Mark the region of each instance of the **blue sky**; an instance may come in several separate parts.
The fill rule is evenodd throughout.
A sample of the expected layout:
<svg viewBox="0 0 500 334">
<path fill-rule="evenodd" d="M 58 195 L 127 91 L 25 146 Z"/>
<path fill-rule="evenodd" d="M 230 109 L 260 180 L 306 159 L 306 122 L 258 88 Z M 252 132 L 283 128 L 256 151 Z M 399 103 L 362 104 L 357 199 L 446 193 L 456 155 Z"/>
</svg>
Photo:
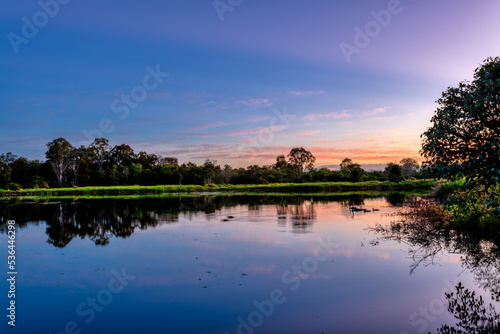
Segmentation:
<svg viewBox="0 0 500 334">
<path fill-rule="evenodd" d="M 181 162 L 201 162 L 208 158 L 240 167 L 256 164 L 272 164 L 277 154 L 285 154 L 294 146 L 305 146 L 316 156 L 318 165 L 337 165 L 345 156 L 364 164 L 398 161 L 403 157 L 418 157 L 420 135 L 427 127 L 442 91 L 472 77 L 473 71 L 486 57 L 500 55 L 500 4 L 494 0 L 477 1 L 451 0 L 433 1 L 314 1 L 238 0 L 146 1 L 41 0 L 2 3 L 0 13 L 1 44 L 0 153 L 10 152 L 33 159 L 44 159 L 45 143 L 62 136 L 76 146 L 90 144 L 90 134 L 103 134 L 113 145 L 125 143 L 140 151 L 178 157 Z M 345 55 L 346 45 L 355 52 Z M 35 24 L 36 32 L 30 31 L 29 25 Z M 151 72 L 168 73 L 155 76 Z"/>
</svg>

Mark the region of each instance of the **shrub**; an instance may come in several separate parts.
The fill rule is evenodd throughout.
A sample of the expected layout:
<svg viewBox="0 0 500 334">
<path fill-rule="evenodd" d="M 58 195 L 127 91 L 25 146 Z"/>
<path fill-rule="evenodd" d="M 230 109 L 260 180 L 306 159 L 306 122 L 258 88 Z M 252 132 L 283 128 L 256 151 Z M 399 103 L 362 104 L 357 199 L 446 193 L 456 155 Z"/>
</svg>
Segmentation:
<svg viewBox="0 0 500 334">
<path fill-rule="evenodd" d="M 49 186 L 47 182 L 43 179 L 43 177 L 38 176 L 34 176 L 31 183 L 31 187 L 35 189 L 45 188 L 49 188 Z"/>
<path fill-rule="evenodd" d="M 20 190 L 22 189 L 21 185 L 17 183 L 12 182 L 7 184 L 7 189 L 15 191 Z"/>
</svg>

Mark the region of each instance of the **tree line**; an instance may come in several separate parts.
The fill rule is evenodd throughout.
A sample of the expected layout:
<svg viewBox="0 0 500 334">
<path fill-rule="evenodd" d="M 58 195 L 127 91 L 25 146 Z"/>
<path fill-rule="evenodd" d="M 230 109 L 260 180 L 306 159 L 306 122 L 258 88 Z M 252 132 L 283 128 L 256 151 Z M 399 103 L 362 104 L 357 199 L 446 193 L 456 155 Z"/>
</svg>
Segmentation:
<svg viewBox="0 0 500 334">
<path fill-rule="evenodd" d="M 227 164 L 223 166 L 218 165 L 216 160 L 207 159 L 204 163 L 199 165 L 191 162 L 180 164 L 176 157 L 164 157 L 142 151 L 136 154 L 129 145 L 123 144 L 112 147 L 106 138 L 97 138 L 88 146 L 73 147 L 65 138 L 57 138 L 47 144 L 46 161 L 30 160 L 24 157 L 18 157 L 10 152 L 0 155 L 0 188 L 15 190 L 22 188 L 46 188 L 77 186 L 131 185 L 186 184 L 259 184 L 293 182 L 329 182 L 342 181 L 357 182 L 373 180 L 389 181 L 398 181 L 413 177 L 420 178 L 419 165 L 413 158 L 405 158 L 399 163 L 388 163 L 384 172 L 376 171 L 369 172 L 362 169 L 360 165 L 347 158 L 343 160 L 338 171 L 333 171 L 327 168 L 316 168 L 314 154 L 302 147 L 295 147 L 285 156 L 284 154 L 277 156 L 275 163 L 270 165 L 251 165 L 246 168 L 234 168 Z"/>
</svg>

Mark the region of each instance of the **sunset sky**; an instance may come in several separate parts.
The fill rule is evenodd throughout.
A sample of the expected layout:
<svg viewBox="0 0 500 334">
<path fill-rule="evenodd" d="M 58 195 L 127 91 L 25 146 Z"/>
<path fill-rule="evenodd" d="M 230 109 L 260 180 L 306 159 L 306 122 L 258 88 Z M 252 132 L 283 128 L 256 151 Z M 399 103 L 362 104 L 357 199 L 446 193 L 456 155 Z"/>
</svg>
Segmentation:
<svg viewBox="0 0 500 334">
<path fill-rule="evenodd" d="M 0 8 L 1 34 L 0 153 L 9 152 L 32 159 L 45 159 L 46 143 L 62 136 L 76 146 L 90 144 L 92 136 L 102 134 L 113 145 L 125 143 L 140 151 L 178 157 L 180 162 L 202 162 L 207 158 L 240 167 L 273 163 L 277 154 L 287 154 L 293 146 L 304 146 L 316 156 L 318 165 L 338 165 L 346 156 L 361 164 L 387 163 L 406 157 L 418 158 L 420 135 L 428 125 L 442 91 L 472 77 L 473 72 L 488 56 L 500 56 L 500 2 L 493 0 L 322 1 L 272 0 L 171 0 L 131 1 L 60 0 L 3 1 Z"/>
</svg>

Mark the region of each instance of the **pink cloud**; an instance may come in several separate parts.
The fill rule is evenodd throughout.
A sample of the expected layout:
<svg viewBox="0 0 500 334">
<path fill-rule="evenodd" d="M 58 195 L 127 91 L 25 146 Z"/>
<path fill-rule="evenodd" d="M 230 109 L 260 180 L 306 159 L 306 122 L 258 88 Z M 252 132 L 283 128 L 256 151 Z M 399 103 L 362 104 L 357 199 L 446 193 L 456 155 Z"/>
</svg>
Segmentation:
<svg viewBox="0 0 500 334">
<path fill-rule="evenodd" d="M 385 121 L 392 120 L 396 118 L 395 116 L 392 116 L 388 117 L 373 117 L 368 120 L 375 121 Z"/>
<path fill-rule="evenodd" d="M 303 131 L 301 132 L 294 132 L 284 134 L 287 136 L 293 136 L 310 135 L 320 133 L 323 131 Z"/>
<path fill-rule="evenodd" d="M 259 127 L 247 129 L 237 130 L 225 132 L 220 133 L 220 135 L 227 136 L 239 136 L 256 134 L 263 133 L 264 136 L 268 131 L 275 132 L 279 132 L 284 130 L 288 128 L 288 126 L 284 125 L 277 125 L 279 126 L 267 127 Z"/>
<path fill-rule="evenodd" d="M 382 107 L 378 108 L 376 108 L 364 111 L 362 114 L 365 116 L 373 116 L 381 114 L 386 112 L 387 111 L 386 108 Z"/>
<path fill-rule="evenodd" d="M 189 129 L 189 131 L 195 131 L 204 130 L 212 128 L 223 127 L 223 126 L 227 126 L 230 124 L 223 122 L 216 122 L 218 123 L 214 123 L 202 125 Z"/>
<path fill-rule="evenodd" d="M 263 129 L 263 127 L 258 127 L 260 128 L 256 128 L 246 129 L 236 130 L 225 132 L 220 133 L 220 135 L 227 136 L 241 136 L 255 134 L 261 129 Z"/>
</svg>

